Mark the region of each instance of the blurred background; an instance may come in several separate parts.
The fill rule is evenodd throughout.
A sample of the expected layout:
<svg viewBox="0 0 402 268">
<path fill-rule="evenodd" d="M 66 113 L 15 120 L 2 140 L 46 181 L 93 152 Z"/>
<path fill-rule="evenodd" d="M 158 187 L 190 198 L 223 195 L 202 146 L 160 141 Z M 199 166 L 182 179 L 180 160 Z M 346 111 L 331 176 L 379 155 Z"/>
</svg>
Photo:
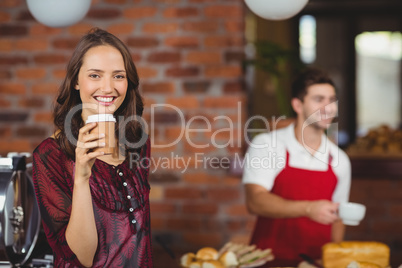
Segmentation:
<svg viewBox="0 0 402 268">
<path fill-rule="evenodd" d="M 172 267 L 183 252 L 194 251 L 205 246 L 219 248 L 229 241 L 248 243 L 255 219 L 245 208 L 240 169 L 225 160 L 243 156 L 247 146 L 243 136 L 244 124 L 252 115 L 260 115 L 269 120 L 282 115 L 291 116 L 289 108 L 289 87 L 292 76 L 302 66 L 312 66 L 324 69 L 334 78 L 339 96 L 339 113 L 335 130 L 330 133 L 334 139 L 351 156 L 353 172 L 351 200 L 367 205 L 366 219 L 358 227 L 347 227 L 346 239 L 382 241 L 390 247 L 393 267 L 402 263 L 402 166 L 401 97 L 402 1 L 395 0 L 311 0 L 299 14 L 287 20 L 272 21 L 259 18 L 250 11 L 242 0 L 93 0 L 89 12 L 82 21 L 69 27 L 51 28 L 37 22 L 29 11 L 25 0 L 0 0 L 0 155 L 4 157 L 10 152 L 32 152 L 41 141 L 53 133 L 52 106 L 59 86 L 65 74 L 66 64 L 79 38 L 93 27 L 100 27 L 116 35 L 129 47 L 140 76 L 140 88 L 145 100 L 145 117 L 153 143 L 152 155 L 154 159 L 170 159 L 165 166 L 151 169 L 151 217 L 155 267 Z M 183 119 L 193 129 L 206 130 L 206 121 L 193 116 L 203 116 L 211 122 L 211 129 L 191 136 L 194 143 L 211 145 L 204 148 L 195 148 L 181 136 Z M 196 153 L 219 160 L 215 166 L 195 161 Z M 183 165 L 174 165 L 174 156 L 191 164 L 184 173 Z M 170 104 L 180 109 L 184 117 L 174 110 L 158 104 Z M 264 68 L 259 68 L 258 61 L 269 62 Z M 228 116 L 231 120 L 222 120 L 221 115 Z M 218 143 L 220 148 L 212 145 L 211 141 Z M 38 244 L 46 250 L 44 241 Z"/>
</svg>

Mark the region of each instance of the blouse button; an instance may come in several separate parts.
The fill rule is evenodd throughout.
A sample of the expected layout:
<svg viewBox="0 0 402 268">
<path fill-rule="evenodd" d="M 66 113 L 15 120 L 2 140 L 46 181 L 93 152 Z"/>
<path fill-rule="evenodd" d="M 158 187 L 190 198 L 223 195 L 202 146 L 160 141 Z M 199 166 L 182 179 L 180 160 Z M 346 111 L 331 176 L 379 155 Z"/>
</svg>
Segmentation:
<svg viewBox="0 0 402 268">
<path fill-rule="evenodd" d="M 123 186 L 127 186 L 127 182 L 123 182 Z"/>
<path fill-rule="evenodd" d="M 133 223 L 131 224 L 135 224 L 137 222 L 134 218 L 131 222 Z"/>
<path fill-rule="evenodd" d="M 131 199 L 131 196 L 129 195 L 127 195 L 127 199 Z"/>
<path fill-rule="evenodd" d="M 135 210 L 133 208 L 129 208 L 129 211 L 132 212 Z"/>
<path fill-rule="evenodd" d="M 119 176 L 123 176 L 123 172 L 119 172 L 118 174 Z"/>
</svg>

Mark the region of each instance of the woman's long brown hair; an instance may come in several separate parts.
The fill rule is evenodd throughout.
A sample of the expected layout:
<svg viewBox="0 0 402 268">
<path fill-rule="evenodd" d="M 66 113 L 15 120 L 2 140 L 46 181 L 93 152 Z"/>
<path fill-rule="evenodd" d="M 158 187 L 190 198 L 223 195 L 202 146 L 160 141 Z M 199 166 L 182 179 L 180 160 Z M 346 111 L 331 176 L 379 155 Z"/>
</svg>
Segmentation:
<svg viewBox="0 0 402 268">
<path fill-rule="evenodd" d="M 93 28 L 87 34 L 83 36 L 77 45 L 67 66 L 67 73 L 60 87 L 53 113 L 54 117 L 54 123 L 57 129 L 55 137 L 58 144 L 72 160 L 75 160 L 76 141 L 78 138 L 79 129 L 84 125 L 81 115 L 80 109 L 72 116 L 70 121 L 65 124 L 66 118 L 70 117 L 72 109 L 79 107 L 82 103 L 79 92 L 75 87 L 77 83 L 79 71 L 83 63 L 83 59 L 88 50 L 94 47 L 105 45 L 111 46 L 119 50 L 123 58 L 128 82 L 128 86 L 126 96 L 120 107 L 114 112 L 114 116 L 119 120 L 115 130 L 117 137 L 122 136 L 125 138 L 119 140 L 120 145 L 125 149 L 124 155 L 127 156 L 129 152 L 139 152 L 140 148 L 134 148 L 128 145 L 130 143 L 137 143 L 141 145 L 140 141 L 144 134 L 139 120 L 127 120 L 126 124 L 119 123 L 134 116 L 142 117 L 143 109 L 143 101 L 138 89 L 139 83 L 139 79 L 138 74 L 130 53 L 126 46 L 116 37 L 108 32 L 98 28 Z"/>
</svg>

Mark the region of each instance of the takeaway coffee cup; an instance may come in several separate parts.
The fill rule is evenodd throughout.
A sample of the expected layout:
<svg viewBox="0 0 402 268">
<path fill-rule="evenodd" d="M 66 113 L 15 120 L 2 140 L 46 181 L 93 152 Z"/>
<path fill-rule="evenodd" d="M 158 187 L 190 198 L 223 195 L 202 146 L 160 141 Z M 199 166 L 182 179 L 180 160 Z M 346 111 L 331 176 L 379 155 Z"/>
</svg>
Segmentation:
<svg viewBox="0 0 402 268">
<path fill-rule="evenodd" d="M 363 204 L 354 203 L 348 202 L 350 203 L 340 203 L 338 210 L 339 212 L 339 216 L 342 220 L 345 225 L 357 226 L 364 217 L 365 216 L 366 208 Z"/>
<path fill-rule="evenodd" d="M 112 114 L 95 114 L 97 115 L 92 115 L 88 116 L 88 118 L 85 124 L 97 122 L 98 123 L 96 127 L 89 132 L 92 134 L 94 133 L 99 134 L 104 133 L 105 137 L 100 139 L 99 141 L 101 142 L 105 142 L 105 147 L 99 147 L 92 150 L 95 151 L 102 151 L 106 153 L 104 154 L 113 154 L 114 151 L 116 146 L 115 133 L 115 128 L 116 120 Z"/>
</svg>

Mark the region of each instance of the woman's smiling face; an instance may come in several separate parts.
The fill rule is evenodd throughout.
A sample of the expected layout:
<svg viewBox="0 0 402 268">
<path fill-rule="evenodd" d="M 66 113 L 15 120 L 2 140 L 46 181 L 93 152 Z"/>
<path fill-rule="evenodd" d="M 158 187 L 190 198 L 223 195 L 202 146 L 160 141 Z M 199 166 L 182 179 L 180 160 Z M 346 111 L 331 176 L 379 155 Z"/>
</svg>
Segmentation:
<svg viewBox="0 0 402 268">
<path fill-rule="evenodd" d="M 88 116 L 94 114 L 112 114 L 120 107 L 124 100 L 127 92 L 128 82 L 123 57 L 118 49 L 108 45 L 95 46 L 88 50 L 83 59 L 83 63 L 79 71 L 78 76 L 77 84 L 74 88 L 80 91 L 80 97 L 83 104 L 82 116 L 84 123 Z"/>
</svg>

